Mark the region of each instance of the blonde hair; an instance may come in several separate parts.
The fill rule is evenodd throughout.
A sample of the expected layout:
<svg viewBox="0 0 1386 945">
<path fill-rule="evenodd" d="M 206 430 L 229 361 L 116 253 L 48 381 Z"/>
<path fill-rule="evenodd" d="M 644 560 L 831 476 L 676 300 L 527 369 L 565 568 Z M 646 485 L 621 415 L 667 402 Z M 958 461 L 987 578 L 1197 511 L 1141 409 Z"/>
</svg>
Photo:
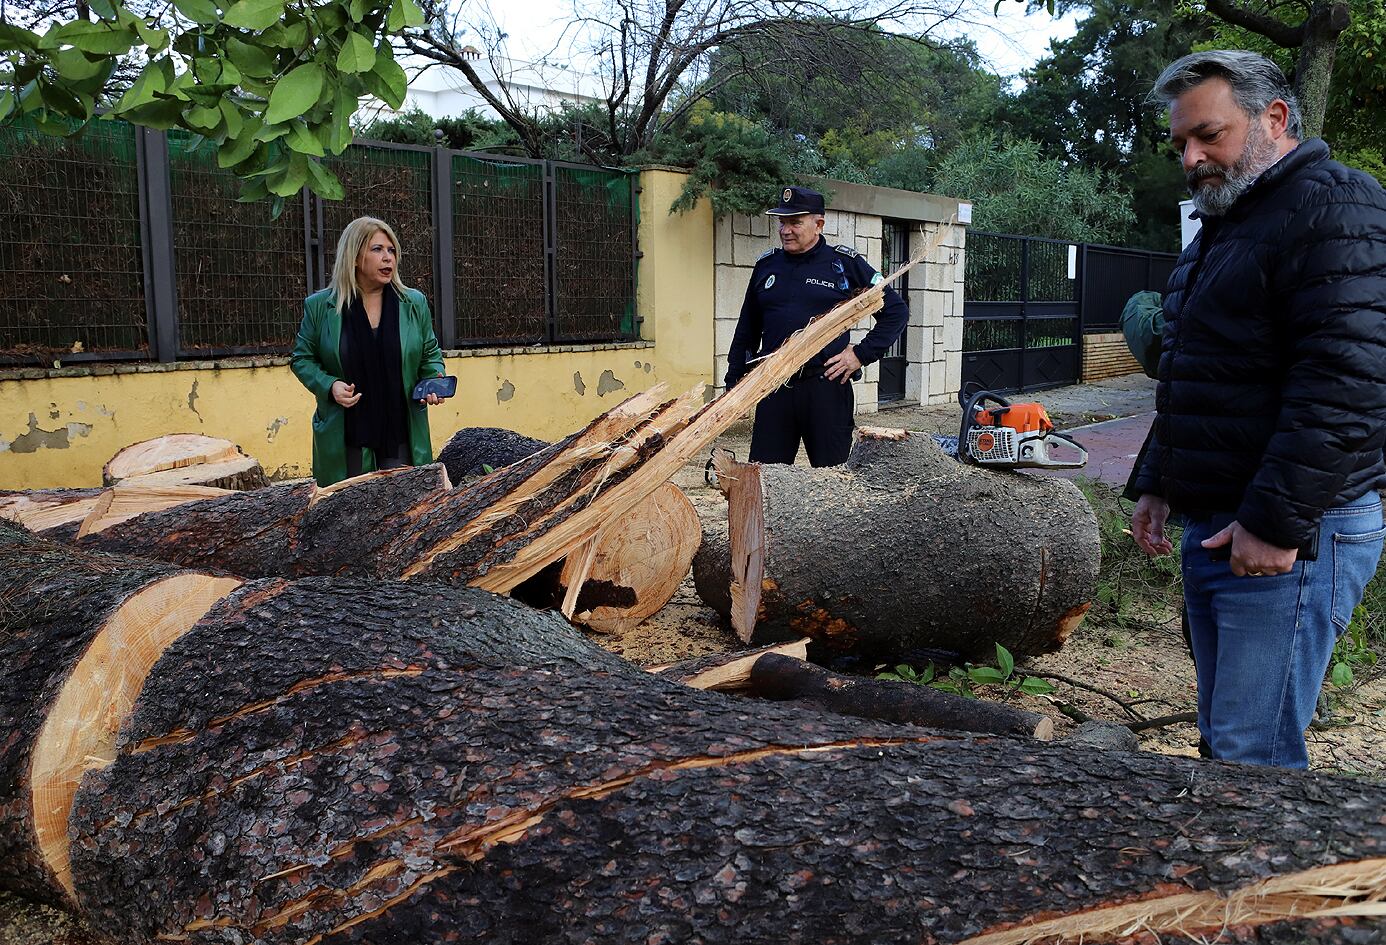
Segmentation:
<svg viewBox="0 0 1386 945">
<path fill-rule="evenodd" d="M 395 265 L 391 281 L 397 293 L 403 298 L 405 287 L 399 276 L 402 262 L 402 253 L 399 240 L 390 226 L 378 218 L 363 216 L 352 221 L 344 228 L 338 241 L 332 275 L 331 284 L 339 314 L 361 293 L 356 277 L 356 262 L 364 246 L 376 232 L 383 232 L 395 246 Z"/>
</svg>

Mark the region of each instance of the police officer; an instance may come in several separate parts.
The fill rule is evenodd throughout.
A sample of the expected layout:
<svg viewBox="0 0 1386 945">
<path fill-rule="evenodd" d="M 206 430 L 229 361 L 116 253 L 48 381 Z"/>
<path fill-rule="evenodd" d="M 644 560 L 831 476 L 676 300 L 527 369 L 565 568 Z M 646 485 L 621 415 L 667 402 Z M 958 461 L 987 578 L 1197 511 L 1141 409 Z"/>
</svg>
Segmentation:
<svg viewBox="0 0 1386 945">
<path fill-rule="evenodd" d="M 730 349 L 726 385 L 729 390 L 750 370 L 752 361 L 776 351 L 791 335 L 856 292 L 880 281 L 882 277 L 852 247 L 829 245 L 823 238 L 825 203 L 821 193 L 793 185 L 782 190 L 780 205 L 767 212 L 777 219 L 782 248 L 765 252 L 754 266 Z M 854 426 L 854 401 L 850 381 L 861 376 L 861 368 L 880 358 L 903 332 L 908 320 L 908 308 L 897 292 L 888 288 L 875 326 L 859 344 L 850 346 L 846 332 L 826 346 L 784 385 L 760 401 L 755 414 L 750 460 L 765 463 L 793 463 L 802 438 L 810 463 L 816 467 L 837 465 L 846 462 Z"/>
</svg>

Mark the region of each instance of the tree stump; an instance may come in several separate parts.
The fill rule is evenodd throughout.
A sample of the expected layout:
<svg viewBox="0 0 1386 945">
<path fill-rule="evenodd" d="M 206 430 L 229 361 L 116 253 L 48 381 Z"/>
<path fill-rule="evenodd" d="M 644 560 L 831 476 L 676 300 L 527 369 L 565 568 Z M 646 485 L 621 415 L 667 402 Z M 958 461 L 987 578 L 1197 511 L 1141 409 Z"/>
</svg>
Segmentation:
<svg viewBox="0 0 1386 945">
<path fill-rule="evenodd" d="M 832 648 L 898 656 L 919 649 L 944 649 L 969 658 L 992 658 L 996 642 L 1020 656 L 1056 650 L 1084 617 L 1095 590 L 1101 548 L 1095 516 L 1081 492 L 1069 481 L 966 465 L 941 452 L 928 435 L 861 431 L 845 466 L 819 469 L 734 462 L 719 453 L 717 479 L 729 498 L 729 539 L 707 531 L 693 570 L 703 600 L 728 617 L 744 642 L 764 642 L 808 636 Z"/>
</svg>

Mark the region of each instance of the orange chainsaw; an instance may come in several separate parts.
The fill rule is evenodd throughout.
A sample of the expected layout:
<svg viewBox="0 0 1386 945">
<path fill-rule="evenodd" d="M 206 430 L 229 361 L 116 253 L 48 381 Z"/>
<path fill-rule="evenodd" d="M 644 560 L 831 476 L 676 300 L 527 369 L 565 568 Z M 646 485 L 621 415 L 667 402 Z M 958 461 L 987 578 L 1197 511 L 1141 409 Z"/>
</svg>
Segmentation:
<svg viewBox="0 0 1386 945">
<path fill-rule="evenodd" d="M 1069 437 L 1055 431 L 1054 425 L 1045 408 L 1037 403 L 1012 403 L 990 391 L 980 391 L 965 400 L 958 442 L 958 458 L 978 465 L 997 468 L 1082 468 L 1087 462 L 1087 452 L 1081 445 Z M 1076 449 L 1079 455 L 1078 459 L 1061 459 L 1051 456 L 1050 449 L 1056 446 Z"/>
</svg>

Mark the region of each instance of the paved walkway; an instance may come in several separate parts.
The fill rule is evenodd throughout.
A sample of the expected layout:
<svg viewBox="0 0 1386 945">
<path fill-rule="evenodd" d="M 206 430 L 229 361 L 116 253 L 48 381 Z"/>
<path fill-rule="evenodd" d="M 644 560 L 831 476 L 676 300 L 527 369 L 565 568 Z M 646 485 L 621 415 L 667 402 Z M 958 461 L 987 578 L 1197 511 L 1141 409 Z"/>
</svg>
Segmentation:
<svg viewBox="0 0 1386 945">
<path fill-rule="evenodd" d="M 1119 488 L 1124 485 L 1154 416 L 1155 381 L 1137 373 L 1098 382 L 1014 395 L 1007 399 L 1039 402 L 1047 409 L 1059 430 L 1072 435 L 1089 453 L 1088 465 L 1080 470 L 1048 470 L 1042 474 L 1098 479 Z M 857 414 L 858 425 L 898 428 L 957 436 L 962 409 L 955 403 L 925 406 L 914 405 L 888 406 L 876 412 Z M 751 426 L 748 418 L 738 423 L 717 440 L 717 445 L 731 450 L 742 460 L 748 456 Z M 689 464 L 674 481 L 685 488 L 701 487 L 704 456 Z M 807 466 L 807 459 L 801 449 L 797 462 Z"/>
</svg>

